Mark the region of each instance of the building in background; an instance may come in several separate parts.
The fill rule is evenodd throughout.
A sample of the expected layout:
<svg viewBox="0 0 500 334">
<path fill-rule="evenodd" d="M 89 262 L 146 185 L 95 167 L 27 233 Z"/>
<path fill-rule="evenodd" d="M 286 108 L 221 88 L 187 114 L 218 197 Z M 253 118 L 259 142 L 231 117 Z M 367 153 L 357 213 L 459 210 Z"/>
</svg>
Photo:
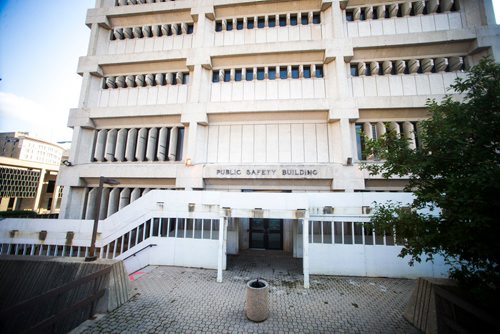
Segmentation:
<svg viewBox="0 0 500 334">
<path fill-rule="evenodd" d="M 407 260 L 396 257 L 400 249 L 393 233 L 383 235 L 366 226 L 373 201 L 411 201 L 411 194 L 404 193 L 405 178 L 387 180 L 360 169 L 360 163 L 373 159 L 362 154 L 362 132 L 375 139 L 391 128 L 407 138 L 412 148 L 419 149 L 418 123 L 427 117 L 426 100 L 444 98 L 450 84 L 486 55 L 500 61 L 499 34 L 490 0 L 371 1 L 367 0 L 205 0 L 153 1 L 100 0 L 88 12 L 86 23 L 91 30 L 88 54 L 80 59 L 78 70 L 83 78 L 79 107 L 71 109 L 68 124 L 74 131 L 68 165 L 62 167 L 60 183 L 65 188 L 60 218 L 69 220 L 56 225 L 58 229 L 78 230 L 70 248 L 49 233 L 45 245 L 34 243 L 7 247 L 9 252 L 82 256 L 88 251 L 90 220 L 97 216 L 101 219 L 98 247 L 100 257 L 124 259 L 130 271 L 151 263 L 217 268 L 220 280 L 227 256 L 249 248 L 282 250 L 303 260 L 306 287 L 309 273 L 406 277 L 443 275 L 447 272 L 439 261 L 407 267 Z M 100 197 L 98 186 L 100 176 L 114 178 L 120 185 L 105 186 Z"/>
<path fill-rule="evenodd" d="M 7 132 L 0 134 L 0 211 L 7 211 L 28 210 L 40 213 L 57 213 L 60 205 L 61 197 L 60 187 L 55 185 L 64 149 L 58 145 L 32 137 L 26 132 Z"/>
</svg>

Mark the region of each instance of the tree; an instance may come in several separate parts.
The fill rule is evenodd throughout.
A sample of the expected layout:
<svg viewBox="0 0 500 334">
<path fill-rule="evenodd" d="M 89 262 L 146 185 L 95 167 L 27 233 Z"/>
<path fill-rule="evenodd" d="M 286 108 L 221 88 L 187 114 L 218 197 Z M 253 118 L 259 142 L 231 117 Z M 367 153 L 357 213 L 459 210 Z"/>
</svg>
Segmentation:
<svg viewBox="0 0 500 334">
<path fill-rule="evenodd" d="M 457 279 L 464 286 L 486 296 L 498 295 L 500 283 L 500 174 L 500 66 L 489 59 L 483 59 L 478 65 L 470 69 L 466 78 L 458 78 L 451 87 L 463 96 L 463 100 L 459 101 L 448 95 L 439 103 L 431 99 L 427 103 L 431 118 L 421 122 L 418 130 L 419 146 L 416 150 L 408 147 L 408 140 L 391 129 L 377 140 L 365 139 L 365 152 L 376 157 L 381 161 L 362 165 L 372 174 L 380 174 L 384 177 L 399 176 L 409 177 L 409 183 L 405 190 L 414 192 L 415 198 L 409 207 L 396 203 L 377 204 L 372 220 L 376 230 L 395 230 L 398 244 L 403 246 L 400 256 L 410 255 L 412 264 L 416 261 L 420 262 L 424 253 L 428 260 L 438 253 L 451 265 L 450 277 Z"/>
</svg>

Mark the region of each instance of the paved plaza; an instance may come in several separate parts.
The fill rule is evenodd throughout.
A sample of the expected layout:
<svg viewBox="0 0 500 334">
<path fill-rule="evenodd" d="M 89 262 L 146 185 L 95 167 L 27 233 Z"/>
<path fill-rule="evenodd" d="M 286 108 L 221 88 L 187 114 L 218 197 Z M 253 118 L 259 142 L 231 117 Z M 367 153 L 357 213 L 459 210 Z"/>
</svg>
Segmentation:
<svg viewBox="0 0 500 334">
<path fill-rule="evenodd" d="M 146 268 L 136 275 L 131 283 L 135 295 L 130 301 L 111 313 L 92 321 L 88 321 L 74 331 L 74 333 L 419 333 L 401 316 L 415 284 L 414 280 L 326 276 L 311 276 L 311 289 L 304 289 L 301 272 L 301 259 L 293 259 L 290 255 L 279 252 L 267 252 L 252 251 L 228 257 L 228 270 L 224 272 L 224 283 L 216 283 L 216 270 L 210 270 L 163 266 Z M 270 318 L 262 323 L 254 323 L 246 319 L 244 312 L 244 304 L 247 280 L 258 277 L 265 279 L 270 283 Z"/>
</svg>

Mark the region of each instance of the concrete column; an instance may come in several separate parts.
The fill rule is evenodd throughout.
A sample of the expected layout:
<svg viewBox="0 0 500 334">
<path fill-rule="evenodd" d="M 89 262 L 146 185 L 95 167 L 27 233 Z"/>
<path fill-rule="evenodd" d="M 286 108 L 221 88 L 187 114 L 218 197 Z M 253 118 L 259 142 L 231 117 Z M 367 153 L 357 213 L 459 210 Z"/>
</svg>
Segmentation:
<svg viewBox="0 0 500 334">
<path fill-rule="evenodd" d="M 140 198 L 141 196 L 141 192 L 140 188 L 134 188 L 132 192 L 131 191 L 130 199 L 130 203 L 131 203 L 136 200 Z"/>
<path fill-rule="evenodd" d="M 115 159 L 115 151 L 117 139 L 117 135 L 118 131 L 115 129 L 111 129 L 113 130 L 108 131 L 106 142 L 105 155 L 105 159 L 108 161 L 114 161 Z"/>
<path fill-rule="evenodd" d="M 404 137 L 408 140 L 408 144 L 411 149 L 416 149 L 416 144 L 415 131 L 414 127 L 412 123 L 406 121 L 406 122 L 403 123 L 403 131 Z"/>
<path fill-rule="evenodd" d="M 146 159 L 149 161 L 154 161 L 156 156 L 157 147 L 158 141 L 158 129 L 156 128 L 152 128 L 149 130 L 147 144 Z"/>
<path fill-rule="evenodd" d="M 108 206 L 109 202 L 110 188 L 103 188 L 101 194 L 101 201 L 99 215 L 99 219 L 102 220 L 106 219 L 107 217 Z"/>
<path fill-rule="evenodd" d="M 302 221 L 303 221 L 303 266 L 304 284 L 304 288 L 308 289 L 310 287 L 309 272 L 309 219 L 307 211 L 306 210 L 305 215 L 305 216 Z"/>
<path fill-rule="evenodd" d="M 118 188 L 113 188 L 110 192 L 108 204 L 107 217 L 111 216 L 112 215 L 118 211 L 119 205 L 120 193 L 120 189 Z"/>
<path fill-rule="evenodd" d="M 374 139 L 373 138 L 372 126 L 371 123 L 367 122 L 363 123 L 363 131 L 366 137 L 370 139 Z"/>
<path fill-rule="evenodd" d="M 34 203 L 33 206 L 33 211 L 39 212 L 38 211 L 40 202 L 45 178 L 46 171 L 45 169 L 41 169 L 40 172 L 40 178 L 38 183 L 37 190 Z"/>
<path fill-rule="evenodd" d="M 60 186 L 55 186 L 54 193 L 53 191 L 52 198 L 52 202 L 51 204 L 50 213 L 55 213 L 55 212 L 57 209 L 57 203 L 58 201 L 61 188 Z"/>
<path fill-rule="evenodd" d="M 187 146 L 185 159 L 190 158 L 194 164 L 196 160 L 196 146 L 197 140 L 198 126 L 197 122 L 190 122 L 189 125 L 189 131 L 187 141 Z"/>
<path fill-rule="evenodd" d="M 124 128 L 118 131 L 116 142 L 115 154 L 115 158 L 116 160 L 121 162 L 125 161 L 125 156 L 128 130 Z"/>
<path fill-rule="evenodd" d="M 100 162 L 104 161 L 104 157 L 106 145 L 107 129 L 103 129 L 98 131 L 95 148 L 94 157 L 95 160 Z"/>
<path fill-rule="evenodd" d="M 346 163 L 346 162 L 349 157 L 353 157 L 352 147 L 351 130 L 351 125 L 348 118 L 343 118 L 339 120 L 340 131 L 341 133 L 340 137 L 342 142 L 342 163 Z"/>
<path fill-rule="evenodd" d="M 384 123 L 383 122 L 379 122 L 375 124 L 377 125 L 376 126 L 377 138 L 379 138 L 386 133 L 386 128 Z"/>
<path fill-rule="evenodd" d="M 148 136 L 148 129 L 146 128 L 141 128 L 138 132 L 136 149 L 135 156 L 136 160 L 141 162 L 145 160 L 146 149 Z"/>
<path fill-rule="evenodd" d="M 133 128 L 128 131 L 127 138 L 125 157 L 127 161 L 134 161 L 135 159 L 135 155 L 137 140 L 137 129 Z"/>
<path fill-rule="evenodd" d="M 225 247 L 224 243 L 225 239 L 224 230 L 225 232 L 225 227 L 227 224 L 227 218 L 225 215 L 221 215 L 220 219 L 219 220 L 219 228 L 218 257 L 217 278 L 217 282 L 221 283 L 223 278 L 223 274 L 222 274 L 224 262 L 225 251 Z"/>
<path fill-rule="evenodd" d="M 345 63 L 343 58 L 338 57 L 335 61 L 336 78 L 337 82 L 336 83 L 338 98 L 344 98 L 349 96 L 348 86 L 346 83 L 347 74 L 346 67 L 346 63 Z M 331 77 L 331 70 L 329 73 L 329 77 Z M 328 78 L 327 78 L 327 80 L 332 80 Z M 333 94 L 335 93 L 331 93 L 329 94 Z"/>
<path fill-rule="evenodd" d="M 157 148 L 157 152 L 156 157 L 158 161 L 165 161 L 167 158 L 168 139 L 169 129 L 165 127 L 161 128 L 160 129 L 159 134 L 159 138 Z"/>
<path fill-rule="evenodd" d="M 176 157 L 177 140 L 178 134 L 178 129 L 177 127 L 173 127 L 170 131 L 170 137 L 168 149 L 168 160 L 171 161 L 175 161 Z"/>
<path fill-rule="evenodd" d="M 130 204 L 130 188 L 124 188 L 120 193 L 119 206 L 119 210 Z"/>
<path fill-rule="evenodd" d="M 95 211 L 95 205 L 97 193 L 97 190 L 98 189 L 94 188 L 89 191 L 87 198 L 87 202 L 85 214 L 85 218 L 86 220 L 90 220 L 94 219 Z"/>
</svg>

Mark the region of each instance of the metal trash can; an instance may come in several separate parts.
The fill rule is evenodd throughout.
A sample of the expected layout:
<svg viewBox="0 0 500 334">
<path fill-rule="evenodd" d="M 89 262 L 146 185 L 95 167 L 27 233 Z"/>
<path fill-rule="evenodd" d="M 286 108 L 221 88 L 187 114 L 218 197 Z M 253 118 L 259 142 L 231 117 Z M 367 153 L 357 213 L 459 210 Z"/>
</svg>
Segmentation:
<svg viewBox="0 0 500 334">
<path fill-rule="evenodd" d="M 266 281 L 259 279 L 248 281 L 247 285 L 246 300 L 245 309 L 245 313 L 248 319 L 255 322 L 261 322 L 267 319 L 269 315 L 269 285 Z"/>
</svg>

